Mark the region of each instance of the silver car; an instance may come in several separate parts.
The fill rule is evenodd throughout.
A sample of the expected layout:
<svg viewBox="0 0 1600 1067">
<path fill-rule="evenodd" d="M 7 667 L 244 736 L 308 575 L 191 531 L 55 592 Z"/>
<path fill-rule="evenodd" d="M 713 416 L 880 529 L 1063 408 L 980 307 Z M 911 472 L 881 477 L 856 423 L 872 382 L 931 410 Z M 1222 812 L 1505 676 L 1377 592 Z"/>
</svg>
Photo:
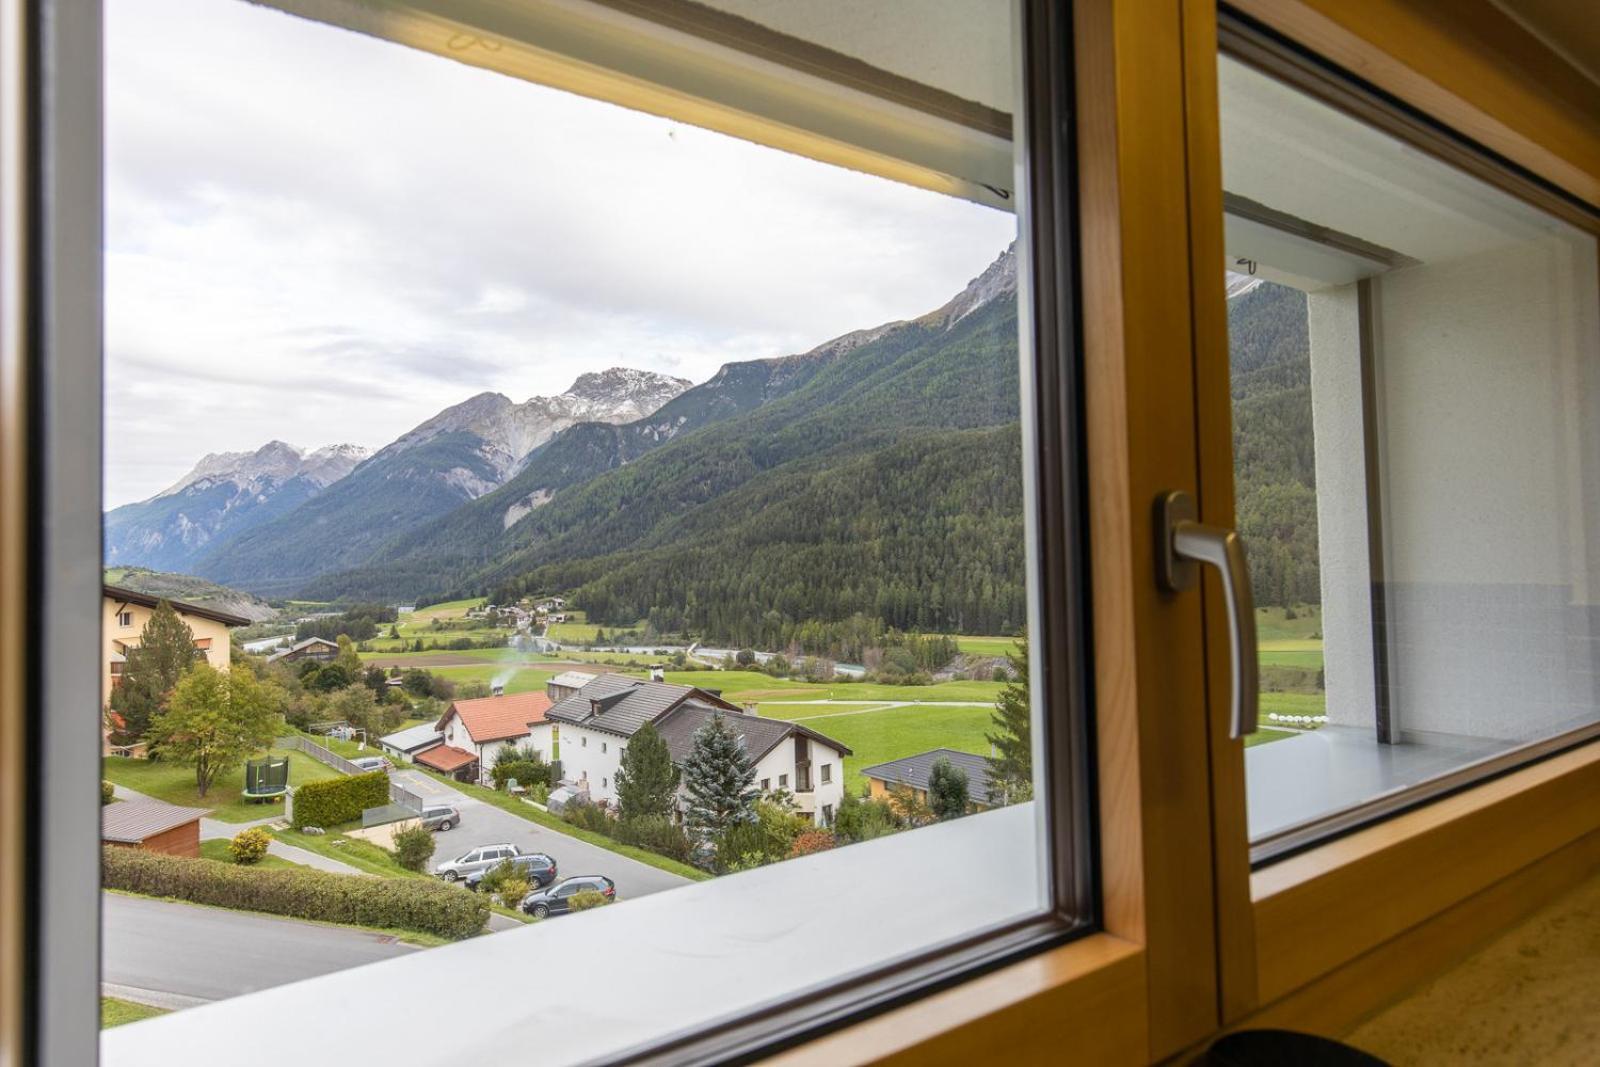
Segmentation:
<svg viewBox="0 0 1600 1067">
<path fill-rule="evenodd" d="M 448 882 L 456 882 L 475 872 L 487 871 L 504 860 L 521 855 L 521 851 L 517 846 L 507 843 L 478 846 L 459 857 L 437 864 L 434 873 Z"/>
<path fill-rule="evenodd" d="M 461 818 L 458 810 L 449 806 L 426 807 L 421 814 L 421 824 L 424 829 L 435 831 L 448 831 L 453 827 L 459 825 Z"/>
</svg>

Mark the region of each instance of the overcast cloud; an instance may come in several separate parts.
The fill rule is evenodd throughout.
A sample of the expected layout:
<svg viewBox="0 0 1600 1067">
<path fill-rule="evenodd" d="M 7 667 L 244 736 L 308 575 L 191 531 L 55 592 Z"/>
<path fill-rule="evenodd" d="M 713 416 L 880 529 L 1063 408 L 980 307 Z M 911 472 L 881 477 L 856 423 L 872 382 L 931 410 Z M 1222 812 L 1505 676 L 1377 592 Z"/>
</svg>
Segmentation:
<svg viewBox="0 0 1600 1067">
<path fill-rule="evenodd" d="M 107 506 L 145 498 L 173 483 L 205 452 L 251 450 L 276 437 L 304 447 L 346 441 L 378 448 L 444 407 L 487 389 L 522 399 L 564 391 L 579 373 L 621 364 L 705 381 L 723 362 L 800 352 L 843 332 L 932 310 L 983 269 L 1015 235 L 1010 215 L 537 86 L 232 0 L 109 0 L 107 6 Z"/>
</svg>

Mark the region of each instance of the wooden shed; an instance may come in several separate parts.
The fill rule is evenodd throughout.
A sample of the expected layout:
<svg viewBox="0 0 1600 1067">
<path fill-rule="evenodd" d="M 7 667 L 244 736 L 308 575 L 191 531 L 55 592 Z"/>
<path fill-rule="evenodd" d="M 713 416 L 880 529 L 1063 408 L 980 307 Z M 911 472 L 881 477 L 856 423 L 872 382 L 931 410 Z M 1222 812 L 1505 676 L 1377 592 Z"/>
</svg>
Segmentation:
<svg viewBox="0 0 1600 1067">
<path fill-rule="evenodd" d="M 142 799 L 113 803 L 102 808 L 102 839 L 104 843 L 124 847 L 140 848 L 153 852 L 195 858 L 199 857 L 200 819 L 210 813 L 207 809 L 181 807 L 154 800 Z"/>
</svg>

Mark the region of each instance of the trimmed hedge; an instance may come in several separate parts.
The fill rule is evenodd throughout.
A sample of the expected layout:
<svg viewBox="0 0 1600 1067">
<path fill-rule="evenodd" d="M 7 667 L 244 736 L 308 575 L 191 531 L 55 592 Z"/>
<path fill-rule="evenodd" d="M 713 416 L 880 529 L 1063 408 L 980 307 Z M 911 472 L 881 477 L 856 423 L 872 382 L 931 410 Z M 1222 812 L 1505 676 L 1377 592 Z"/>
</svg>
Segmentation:
<svg viewBox="0 0 1600 1067">
<path fill-rule="evenodd" d="M 203 859 L 177 857 L 125 847 L 103 847 L 103 887 L 223 907 L 319 921 L 426 932 L 457 941 L 472 936 L 483 930 L 490 910 L 487 898 L 430 880 L 382 878 L 337 874 L 307 869 L 255 869 Z"/>
<path fill-rule="evenodd" d="M 336 779 L 313 782 L 295 788 L 293 795 L 292 826 L 297 829 L 307 826 L 330 827 L 359 819 L 365 809 L 389 804 L 388 778 L 384 771 L 375 771 Z"/>
</svg>

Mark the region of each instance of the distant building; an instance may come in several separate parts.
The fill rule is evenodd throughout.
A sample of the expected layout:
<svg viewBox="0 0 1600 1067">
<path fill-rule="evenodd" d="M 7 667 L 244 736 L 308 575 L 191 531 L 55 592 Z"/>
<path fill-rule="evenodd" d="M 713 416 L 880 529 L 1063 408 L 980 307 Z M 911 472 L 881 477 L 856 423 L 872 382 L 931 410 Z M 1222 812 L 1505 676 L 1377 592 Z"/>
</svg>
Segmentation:
<svg viewBox="0 0 1600 1067">
<path fill-rule="evenodd" d="M 500 751 L 507 746 L 531 742 L 545 760 L 551 759 L 552 743 L 550 724 L 545 719 L 551 703 L 546 694 L 534 692 L 454 701 L 435 726 L 442 740 L 439 745 L 416 752 L 413 761 L 465 781 L 485 781 Z"/>
<path fill-rule="evenodd" d="M 546 682 L 546 692 L 552 702 L 561 701 L 597 679 L 598 675 L 579 671 L 568 671 L 555 675 Z"/>
<path fill-rule="evenodd" d="M 381 737 L 377 743 L 382 750 L 404 762 L 412 762 L 418 754 L 443 743 L 443 736 L 434 722 L 425 723 Z"/>
<path fill-rule="evenodd" d="M 143 629 L 162 598 L 105 583 L 103 590 L 102 641 L 102 709 L 108 707 L 112 691 L 120 684 L 128 652 L 140 645 Z M 214 668 L 224 670 L 229 666 L 231 655 L 229 629 L 251 624 L 248 618 L 204 606 L 169 600 L 168 602 L 193 633 L 197 658 L 203 658 Z"/>
<path fill-rule="evenodd" d="M 844 789 L 843 759 L 852 751 L 839 742 L 801 724 L 753 716 L 709 690 L 606 673 L 552 705 L 547 714 L 559 736 L 563 779 L 589 794 L 594 802 L 613 802 L 616 796 L 615 777 L 630 738 L 646 723 L 653 724 L 666 743 L 674 763 L 681 767 L 692 751 L 695 732 L 713 716 L 721 712 L 727 725 L 742 741 L 747 757 L 755 769 L 755 787 L 763 792 L 786 792 L 800 811 L 819 825 L 831 824 Z"/>
<path fill-rule="evenodd" d="M 861 772 L 868 780 L 871 798 L 887 799 L 891 786 L 909 786 L 921 802 L 926 803 L 933 764 L 942 757 L 967 774 L 969 801 L 975 809 L 983 809 L 997 806 L 1000 800 L 995 794 L 989 778 L 989 761 L 985 756 L 944 748 L 940 748 L 865 768 Z"/>
<path fill-rule="evenodd" d="M 318 637 L 312 637 L 296 643 L 269 656 L 267 662 L 271 663 L 310 660 L 324 663 L 333 661 L 337 657 L 339 650 L 337 642 Z"/>
<path fill-rule="evenodd" d="M 200 819 L 211 814 L 209 809 L 180 807 L 153 800 L 145 799 L 118 802 L 102 807 L 102 841 L 109 845 L 136 848 L 157 853 L 194 858 L 200 855 Z"/>
</svg>

